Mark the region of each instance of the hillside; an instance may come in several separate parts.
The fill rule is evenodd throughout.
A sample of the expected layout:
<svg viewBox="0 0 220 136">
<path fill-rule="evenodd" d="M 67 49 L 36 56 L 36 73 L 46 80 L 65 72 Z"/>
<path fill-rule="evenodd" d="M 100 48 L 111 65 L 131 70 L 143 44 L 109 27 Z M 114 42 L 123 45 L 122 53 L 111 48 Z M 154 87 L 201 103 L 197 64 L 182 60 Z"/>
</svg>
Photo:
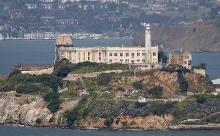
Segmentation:
<svg viewBox="0 0 220 136">
<path fill-rule="evenodd" d="M 155 43 L 159 44 L 163 44 L 165 49 L 168 50 L 179 50 L 182 48 L 190 51 L 194 51 L 198 52 L 203 51 L 209 51 L 213 52 L 220 51 L 220 27 L 217 27 L 211 24 L 199 23 L 191 23 L 193 24 L 182 25 L 184 24 L 179 25 L 165 26 L 166 25 L 153 26 L 152 33 L 152 38 Z M 136 43 L 140 43 L 141 39 L 143 39 L 143 37 L 138 35 L 135 41 L 140 41 Z"/>
</svg>

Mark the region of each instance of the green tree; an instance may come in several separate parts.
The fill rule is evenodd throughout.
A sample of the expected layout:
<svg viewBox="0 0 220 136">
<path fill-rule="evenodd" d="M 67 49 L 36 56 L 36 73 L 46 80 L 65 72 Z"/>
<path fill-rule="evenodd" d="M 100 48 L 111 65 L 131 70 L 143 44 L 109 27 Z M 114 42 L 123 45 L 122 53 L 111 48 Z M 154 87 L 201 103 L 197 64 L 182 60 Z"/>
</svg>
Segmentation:
<svg viewBox="0 0 220 136">
<path fill-rule="evenodd" d="M 71 72 L 71 70 L 69 66 L 63 65 L 65 66 L 59 66 L 61 67 L 57 68 L 58 69 L 54 72 L 56 76 L 64 78 L 65 77 Z"/>
<path fill-rule="evenodd" d="M 149 94 L 156 98 L 161 98 L 163 94 L 163 88 L 159 86 L 157 86 L 149 90 Z"/>
<path fill-rule="evenodd" d="M 159 51 L 158 54 L 158 59 L 160 63 L 166 64 L 168 59 L 168 58 L 164 52 L 163 51 Z"/>
<path fill-rule="evenodd" d="M 177 80 L 179 84 L 179 86 L 182 92 L 187 92 L 189 87 L 188 81 L 186 80 L 182 71 L 179 71 L 178 74 Z"/>
<path fill-rule="evenodd" d="M 48 93 L 44 96 L 44 100 L 48 102 L 49 104 L 48 105 L 48 109 L 52 112 L 54 113 L 58 111 L 60 106 L 61 101 L 60 101 L 59 97 L 59 93 L 57 92 L 52 91 Z"/>
<path fill-rule="evenodd" d="M 200 95 L 196 96 L 196 102 L 202 104 L 206 103 L 207 101 L 207 97 L 203 95 Z"/>
<path fill-rule="evenodd" d="M 105 86 L 109 84 L 109 83 L 112 79 L 112 75 L 108 73 L 103 73 L 98 76 L 98 81 L 97 81 L 99 85 Z"/>
<path fill-rule="evenodd" d="M 132 86 L 134 87 L 132 88 L 139 90 L 143 89 L 143 85 L 142 81 L 135 81 L 136 82 L 133 82 Z"/>
<path fill-rule="evenodd" d="M 110 117 L 106 118 L 106 120 L 104 121 L 104 125 L 108 127 L 112 127 L 111 126 L 114 122 L 114 117 Z"/>
</svg>

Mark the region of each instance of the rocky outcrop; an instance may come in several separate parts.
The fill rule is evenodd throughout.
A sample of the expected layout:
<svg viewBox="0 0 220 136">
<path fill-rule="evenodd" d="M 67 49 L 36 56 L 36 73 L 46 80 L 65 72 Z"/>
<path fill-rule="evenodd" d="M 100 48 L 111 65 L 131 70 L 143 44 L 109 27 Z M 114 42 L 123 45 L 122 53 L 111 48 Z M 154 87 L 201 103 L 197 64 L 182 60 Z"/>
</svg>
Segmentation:
<svg viewBox="0 0 220 136">
<path fill-rule="evenodd" d="M 159 70 L 155 70 L 148 73 L 137 75 L 136 79 L 137 78 L 139 80 L 143 80 L 144 83 L 149 84 L 156 86 L 160 86 L 163 87 L 164 91 L 163 95 L 166 97 L 175 97 L 183 92 L 203 93 L 209 93 L 215 90 L 212 84 L 208 78 L 201 75 L 190 72 L 183 73 L 173 72 L 168 72 Z M 187 90 L 182 90 L 181 86 L 182 82 L 180 82 L 180 78 L 179 77 L 182 73 L 182 78 L 184 79 L 187 84 Z"/>
<path fill-rule="evenodd" d="M 206 77 L 199 74 L 187 73 L 184 75 L 189 84 L 188 84 L 189 86 L 188 91 L 195 93 L 210 93 L 214 91 L 215 89 L 213 85 L 210 80 Z"/>
<path fill-rule="evenodd" d="M 0 93 L 0 124 L 15 124 L 31 126 L 46 127 L 65 127 L 65 120 L 63 120 L 63 115 L 65 111 L 73 108 L 78 102 L 78 100 L 67 100 L 62 103 L 58 112 L 54 113 L 53 113 L 47 108 L 47 104 L 43 99 L 41 96 L 31 95 L 23 95 L 17 94 L 14 92 L 8 92 L 6 93 Z"/>
<path fill-rule="evenodd" d="M 150 130 L 166 130 L 170 126 L 172 119 L 173 121 L 173 116 L 169 114 L 161 116 L 154 115 L 151 115 L 143 117 L 138 117 L 124 116 L 120 116 L 116 118 L 113 125 L 112 126 L 113 129 L 133 129 Z"/>
<path fill-rule="evenodd" d="M 164 130 L 168 129 L 170 125 L 173 118 L 173 116 L 168 114 L 167 115 L 161 116 L 152 115 L 141 117 L 123 116 L 119 116 L 113 119 L 113 122 L 110 127 L 112 129 L 118 130 L 122 129 L 127 130 Z M 97 118 L 97 117 L 95 118 L 89 118 L 82 120 L 79 126 L 83 128 L 104 128 L 106 127 L 105 124 L 106 119 L 102 118 Z"/>
<path fill-rule="evenodd" d="M 22 95 L 17 95 L 16 93 L 12 92 L 10 93 L 1 93 L 0 96 L 0 123 L 3 124 L 20 124 L 34 126 L 50 126 L 57 125 L 59 118 L 61 114 L 59 112 L 55 114 L 51 113 L 47 107 L 47 105 L 42 98 L 38 96 Z"/>
</svg>

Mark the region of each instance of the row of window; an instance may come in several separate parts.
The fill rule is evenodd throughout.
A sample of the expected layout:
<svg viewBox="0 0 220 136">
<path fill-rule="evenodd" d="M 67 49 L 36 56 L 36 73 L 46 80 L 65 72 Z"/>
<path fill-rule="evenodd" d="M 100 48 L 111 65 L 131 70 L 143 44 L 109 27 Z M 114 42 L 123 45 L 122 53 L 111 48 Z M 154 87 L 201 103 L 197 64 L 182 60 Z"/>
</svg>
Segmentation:
<svg viewBox="0 0 220 136">
<path fill-rule="evenodd" d="M 133 58 L 135 55 L 135 53 L 130 53 L 132 54 L 128 53 L 123 54 L 125 53 L 109 53 L 109 56 L 121 56 L 121 57 L 125 55 L 127 57 L 131 55 Z M 136 53 L 136 56 L 141 56 L 141 53 Z M 142 53 L 142 56 L 145 56 L 145 53 Z"/>
<path fill-rule="evenodd" d="M 128 53 L 125 53 L 126 58 L 127 57 L 131 55 L 133 58 L 135 55 L 136 54 L 136 56 L 140 56 L 141 54 L 141 53 L 130 53 L 132 54 Z M 124 53 L 109 53 L 109 56 L 122 56 L 120 57 L 124 56 Z M 153 52 L 153 56 L 156 56 L 158 54 L 154 53 Z M 145 56 L 145 53 L 143 53 L 142 52 L 142 56 Z"/>
<path fill-rule="evenodd" d="M 114 62 L 119 62 L 124 63 L 122 62 L 129 63 L 131 61 L 128 59 L 122 60 L 124 59 L 117 60 L 119 59 L 115 59 Z M 145 63 L 145 59 L 139 60 L 141 59 L 137 59 L 136 61 L 138 63 L 143 62 L 141 63 Z M 108 61 L 111 63 L 114 61 L 111 59 Z M 135 61 L 136 60 L 131 60 L 132 63 L 136 62 Z"/>
</svg>

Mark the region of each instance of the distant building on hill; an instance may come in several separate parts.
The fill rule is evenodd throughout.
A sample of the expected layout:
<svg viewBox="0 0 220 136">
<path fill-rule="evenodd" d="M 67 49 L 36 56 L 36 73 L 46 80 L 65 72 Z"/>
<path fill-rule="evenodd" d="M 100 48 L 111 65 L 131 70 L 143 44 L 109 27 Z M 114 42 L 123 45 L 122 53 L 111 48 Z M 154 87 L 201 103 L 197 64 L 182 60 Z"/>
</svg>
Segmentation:
<svg viewBox="0 0 220 136">
<path fill-rule="evenodd" d="M 214 79 L 216 80 L 212 80 L 212 82 L 216 90 L 216 94 L 220 94 L 220 79 Z"/>
<path fill-rule="evenodd" d="M 194 73 L 199 74 L 203 76 L 206 76 L 206 69 L 198 68 L 194 68 L 193 71 Z"/>
<path fill-rule="evenodd" d="M 56 60 L 60 60 L 64 58 L 69 60 L 70 62 L 74 63 L 78 63 L 87 61 L 99 63 L 106 63 L 110 64 L 112 63 L 133 64 L 146 64 L 148 67 L 148 63 L 150 65 L 157 65 L 158 63 L 158 46 L 152 46 L 151 39 L 151 35 L 150 26 L 149 24 L 145 24 L 145 46 L 125 47 L 123 45 L 120 47 L 89 47 L 85 48 L 75 47 L 73 46 L 71 36 L 65 35 L 59 35 L 56 39 Z"/>
<path fill-rule="evenodd" d="M 174 52 L 175 51 L 169 53 L 169 64 L 178 65 L 180 65 L 188 69 L 191 69 L 192 65 L 192 54 L 189 52 L 186 51 Z"/>
</svg>

